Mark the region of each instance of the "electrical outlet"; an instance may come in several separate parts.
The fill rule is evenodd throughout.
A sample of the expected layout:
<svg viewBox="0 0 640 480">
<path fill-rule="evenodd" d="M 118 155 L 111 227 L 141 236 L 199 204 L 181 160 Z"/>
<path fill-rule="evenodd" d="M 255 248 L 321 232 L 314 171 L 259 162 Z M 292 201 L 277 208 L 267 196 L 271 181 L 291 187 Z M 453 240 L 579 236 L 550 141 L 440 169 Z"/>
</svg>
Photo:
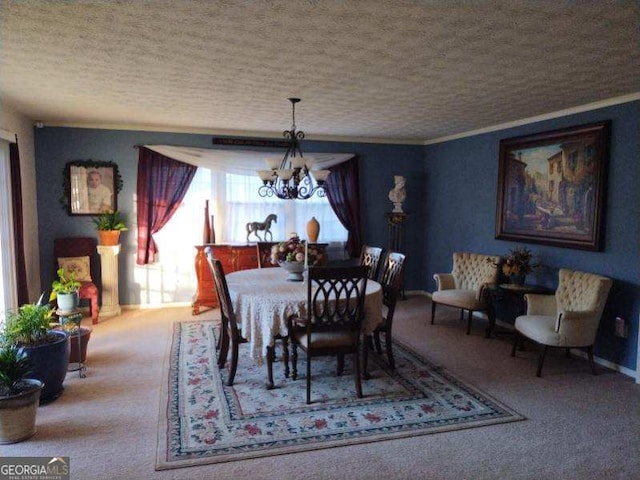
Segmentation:
<svg viewBox="0 0 640 480">
<path fill-rule="evenodd" d="M 615 335 L 616 337 L 625 338 L 627 337 L 627 329 L 625 323 L 624 318 L 618 315 L 615 319 Z"/>
</svg>

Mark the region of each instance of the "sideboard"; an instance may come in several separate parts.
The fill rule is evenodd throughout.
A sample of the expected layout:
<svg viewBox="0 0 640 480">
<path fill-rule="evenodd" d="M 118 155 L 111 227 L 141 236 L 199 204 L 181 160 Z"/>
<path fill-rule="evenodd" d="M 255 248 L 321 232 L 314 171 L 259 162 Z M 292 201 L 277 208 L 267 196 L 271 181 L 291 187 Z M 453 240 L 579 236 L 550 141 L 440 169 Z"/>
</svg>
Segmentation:
<svg viewBox="0 0 640 480">
<path fill-rule="evenodd" d="M 199 315 L 201 307 L 216 308 L 219 304 L 215 290 L 212 276 L 206 259 L 205 248 L 209 247 L 213 248 L 213 256 L 221 261 L 225 273 L 235 272 L 234 271 L 250 269 L 258 267 L 258 258 L 256 244 L 243 245 L 221 244 L 207 244 L 196 246 L 195 268 L 197 277 L 197 292 L 194 294 L 192 304 L 192 315 Z"/>
</svg>

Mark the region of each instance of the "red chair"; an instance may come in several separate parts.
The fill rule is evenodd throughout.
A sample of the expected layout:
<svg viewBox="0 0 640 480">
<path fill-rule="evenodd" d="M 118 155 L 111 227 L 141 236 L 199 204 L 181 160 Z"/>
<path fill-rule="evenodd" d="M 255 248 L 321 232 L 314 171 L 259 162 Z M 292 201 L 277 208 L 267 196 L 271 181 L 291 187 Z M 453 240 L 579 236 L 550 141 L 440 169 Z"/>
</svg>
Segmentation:
<svg viewBox="0 0 640 480">
<path fill-rule="evenodd" d="M 56 260 L 56 270 L 63 264 L 73 263 L 75 268 L 71 269 L 76 272 L 76 279 L 80 281 L 81 285 L 79 292 L 79 299 L 88 299 L 90 302 L 90 312 L 92 320 L 92 324 L 97 324 L 99 311 L 98 302 L 99 290 L 93 281 L 97 267 L 98 262 L 96 244 L 96 239 L 92 237 L 65 237 L 54 240 L 54 256 Z"/>
</svg>

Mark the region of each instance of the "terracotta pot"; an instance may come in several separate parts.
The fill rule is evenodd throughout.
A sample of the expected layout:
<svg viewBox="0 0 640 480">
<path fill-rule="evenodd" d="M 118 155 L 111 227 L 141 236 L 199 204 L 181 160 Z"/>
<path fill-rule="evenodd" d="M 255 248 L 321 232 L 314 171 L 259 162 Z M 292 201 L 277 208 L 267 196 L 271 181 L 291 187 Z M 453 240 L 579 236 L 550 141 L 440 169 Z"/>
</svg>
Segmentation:
<svg viewBox="0 0 640 480">
<path fill-rule="evenodd" d="M 83 364 L 85 362 L 87 353 L 87 348 L 90 337 L 92 330 L 87 327 L 81 327 L 80 340 L 80 346 L 82 355 L 80 356 L 80 360 Z M 70 343 L 70 350 L 69 363 L 78 363 L 78 335 L 72 335 L 69 337 Z"/>
<path fill-rule="evenodd" d="M 99 230 L 98 232 L 100 245 L 107 246 L 114 246 L 119 244 L 119 240 L 120 232 L 119 230 Z"/>
<path fill-rule="evenodd" d="M 312 217 L 308 222 L 306 226 L 307 232 L 307 237 L 310 243 L 314 243 L 317 242 L 320 230 L 320 225 L 316 218 Z"/>
</svg>

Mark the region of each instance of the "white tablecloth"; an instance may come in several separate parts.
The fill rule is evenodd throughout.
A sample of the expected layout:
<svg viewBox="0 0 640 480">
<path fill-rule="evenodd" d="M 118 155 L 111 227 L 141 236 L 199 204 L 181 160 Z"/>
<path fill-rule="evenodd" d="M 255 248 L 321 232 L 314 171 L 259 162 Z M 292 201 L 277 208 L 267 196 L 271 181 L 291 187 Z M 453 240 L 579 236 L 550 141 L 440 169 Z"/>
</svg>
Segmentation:
<svg viewBox="0 0 640 480">
<path fill-rule="evenodd" d="M 294 314 L 304 318 L 307 313 L 307 282 L 291 282 L 286 280 L 287 272 L 280 268 L 264 268 L 240 271 L 227 274 L 226 278 L 236 318 L 241 327 L 243 337 L 248 340 L 251 355 L 258 365 L 262 363 L 266 354 L 266 347 L 274 345 L 274 336 L 279 335 L 284 336 L 288 334 L 286 322 L 288 317 Z M 363 334 L 370 334 L 382 320 L 382 290 L 380 284 L 368 279 L 365 300 L 365 314 L 362 326 Z"/>
</svg>

